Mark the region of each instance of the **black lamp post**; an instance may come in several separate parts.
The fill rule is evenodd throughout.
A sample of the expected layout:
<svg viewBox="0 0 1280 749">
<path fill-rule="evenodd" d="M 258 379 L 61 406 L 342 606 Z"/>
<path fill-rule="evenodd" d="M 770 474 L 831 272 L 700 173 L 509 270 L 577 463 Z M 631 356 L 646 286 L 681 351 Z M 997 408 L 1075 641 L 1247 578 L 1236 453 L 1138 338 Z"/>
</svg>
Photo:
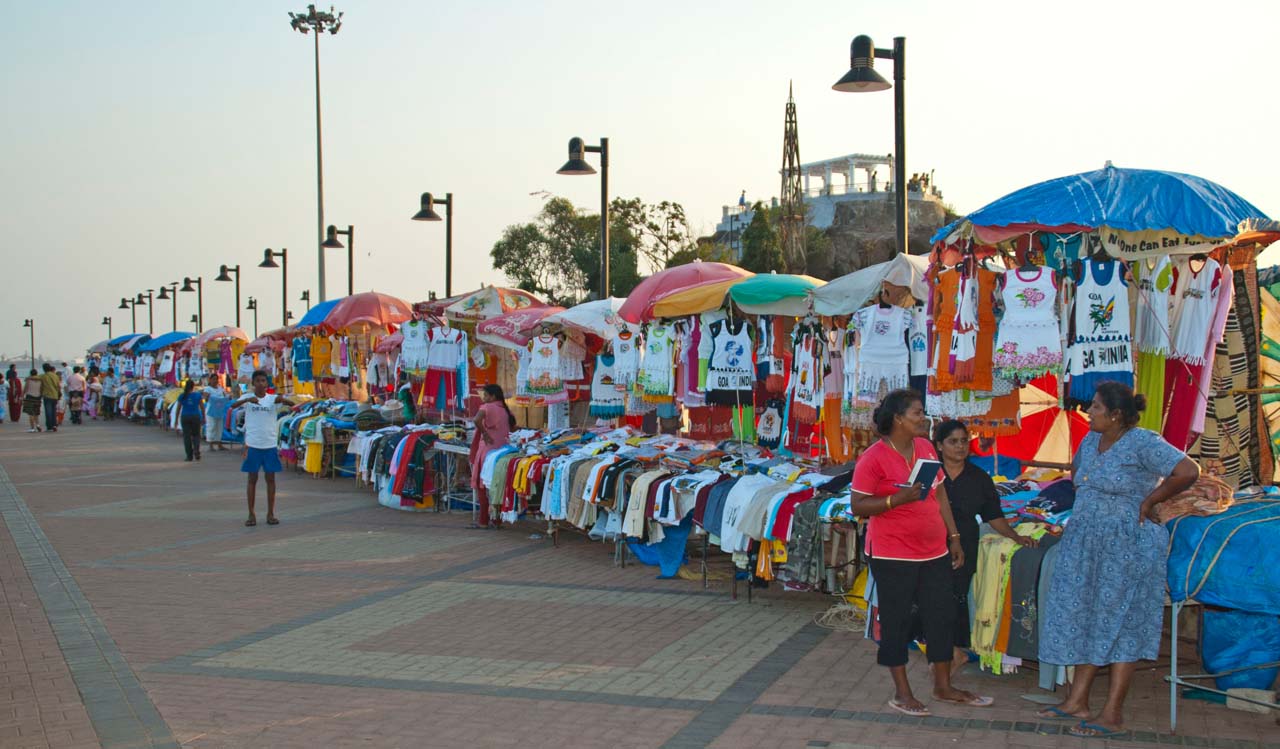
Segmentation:
<svg viewBox="0 0 1280 749">
<path fill-rule="evenodd" d="M 136 334 L 137 332 L 136 307 L 133 306 L 133 300 L 125 298 L 122 298 L 118 309 L 131 311 L 132 332 Z"/>
<path fill-rule="evenodd" d="M 343 12 L 335 13 L 332 7 L 329 12 L 317 11 L 316 5 L 308 5 L 306 13 L 289 13 L 292 28 L 303 34 L 314 32 L 315 40 L 315 72 L 317 151 L 318 245 L 318 280 L 320 292 L 320 301 L 325 301 L 325 263 L 323 243 L 324 234 L 323 179 L 319 46 L 320 35 L 326 31 L 334 35 L 340 30 Z"/>
<path fill-rule="evenodd" d="M 240 312 L 240 273 L 241 269 L 239 263 L 233 266 L 223 265 L 220 266 L 220 273 L 214 280 L 220 282 L 229 282 L 234 280 L 235 284 L 235 323 L 236 327 L 240 327 L 241 323 Z M 230 276 L 231 272 L 236 276 L 233 280 Z"/>
<path fill-rule="evenodd" d="M 171 305 L 173 331 L 177 331 L 177 316 L 176 309 L 178 286 L 178 282 L 170 282 L 169 284 L 163 285 L 159 293 L 156 297 L 157 300 L 171 300 Z"/>
<path fill-rule="evenodd" d="M 180 291 L 185 292 L 197 292 L 197 313 L 193 315 L 192 322 L 196 323 L 197 328 L 196 332 L 199 333 L 203 332 L 203 280 L 201 276 L 194 279 L 190 277 L 184 277 L 183 285 Z"/>
<path fill-rule="evenodd" d="M 258 338 L 258 309 L 257 300 L 252 296 L 248 298 L 246 309 L 253 311 L 254 325 L 253 323 L 254 337 Z"/>
<path fill-rule="evenodd" d="M 445 260 L 445 298 L 451 297 L 452 265 L 452 216 L 454 203 L 452 197 L 452 193 L 446 193 L 445 199 L 435 199 L 430 191 L 421 195 L 420 209 L 411 219 L 419 221 L 441 221 L 441 217 L 433 209 L 432 205 L 444 205 L 446 209 L 445 223 L 446 237 Z"/>
<path fill-rule="evenodd" d="M 108 316 L 104 316 L 102 320 L 101 324 L 108 327 L 108 340 L 113 339 L 112 324 L 112 318 Z"/>
<path fill-rule="evenodd" d="M 258 266 L 262 268 L 276 268 L 278 267 L 282 269 L 282 325 L 287 326 L 289 317 L 287 306 L 287 248 L 282 248 L 280 252 L 275 252 L 269 248 L 263 250 L 264 255 L 264 259 Z M 274 260 L 275 257 L 281 257 L 281 263 L 277 264 Z M 323 301 L 323 292 L 320 297 Z"/>
<path fill-rule="evenodd" d="M 310 307 L 310 294 L 309 289 L 302 291 L 300 298 L 300 300 L 306 302 L 306 309 L 309 313 Z"/>
<path fill-rule="evenodd" d="M 586 146 L 581 138 L 575 137 L 570 139 L 568 147 L 569 159 L 556 173 L 564 175 L 593 175 L 597 171 L 585 161 L 585 153 L 599 153 L 601 161 L 601 284 L 600 299 L 610 298 L 609 208 L 608 203 L 608 138 L 601 138 L 599 146 Z"/>
<path fill-rule="evenodd" d="M 31 364 L 30 368 L 34 370 L 36 366 L 34 323 L 34 319 L 25 319 L 24 322 L 23 327 L 30 329 L 30 344 Z"/>
<path fill-rule="evenodd" d="M 338 239 L 338 235 L 346 235 L 348 242 L 345 247 L 347 251 L 348 288 L 348 297 L 354 293 L 354 265 L 353 261 L 354 251 L 354 227 L 349 224 L 346 230 L 339 230 L 333 225 L 328 225 L 326 240 L 322 244 L 322 248 L 344 249 L 343 243 Z"/>
<path fill-rule="evenodd" d="M 905 37 L 895 37 L 892 49 L 876 48 L 870 36 L 860 35 L 851 40 L 851 69 L 831 88 L 843 92 L 875 92 L 894 87 L 895 105 L 895 155 L 894 173 L 897 247 L 899 253 L 908 253 L 907 176 L 905 162 L 905 102 L 904 91 L 905 69 Z M 874 71 L 874 62 L 876 58 L 893 60 L 894 67 L 892 84 Z"/>
<path fill-rule="evenodd" d="M 154 324 L 153 303 L 154 299 L 153 294 L 153 290 L 149 289 L 145 297 L 140 291 L 133 303 L 135 306 L 148 306 L 148 316 L 149 334 L 154 335 Z"/>
</svg>

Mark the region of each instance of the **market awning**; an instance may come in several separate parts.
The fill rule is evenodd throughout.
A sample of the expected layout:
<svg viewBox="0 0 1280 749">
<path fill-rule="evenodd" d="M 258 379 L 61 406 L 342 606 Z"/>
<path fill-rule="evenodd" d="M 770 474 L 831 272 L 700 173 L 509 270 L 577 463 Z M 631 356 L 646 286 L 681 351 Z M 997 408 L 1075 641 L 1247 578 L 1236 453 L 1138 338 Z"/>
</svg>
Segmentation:
<svg viewBox="0 0 1280 749">
<path fill-rule="evenodd" d="M 534 330 L 549 316 L 560 312 L 564 312 L 566 308 L 553 306 L 519 310 L 486 320 L 477 324 L 476 330 L 479 341 L 506 348 L 519 349 L 528 343 Z"/>
<path fill-rule="evenodd" d="M 331 331 L 339 331 L 362 326 L 386 329 L 390 326 L 402 323 L 412 318 L 412 307 L 408 302 L 390 295 L 372 291 L 355 294 L 338 300 L 323 321 L 323 327 Z"/>
<path fill-rule="evenodd" d="M 444 308 L 443 312 L 447 317 L 457 320 L 470 320 L 475 321 L 488 319 L 507 313 L 529 308 L 546 306 L 544 302 L 532 294 L 522 290 L 497 287 L 485 287 L 464 296 Z"/>
<path fill-rule="evenodd" d="M 323 301 L 312 306 L 295 325 L 298 327 L 312 327 L 321 325 L 332 310 L 341 300 L 341 298 Z"/>
<path fill-rule="evenodd" d="M 825 284 L 823 280 L 805 275 L 768 273 L 755 275 L 735 284 L 728 289 L 728 295 L 740 309 L 749 314 L 762 314 L 798 317 L 805 315 L 810 309 L 809 291 Z"/>
<path fill-rule="evenodd" d="M 885 283 L 909 288 L 916 299 L 922 300 L 928 298 L 928 289 L 924 277 L 929 265 L 927 257 L 899 254 L 889 261 L 871 266 L 836 279 L 811 291 L 815 313 L 826 316 L 851 314 L 869 302 L 877 298 Z"/>
<path fill-rule="evenodd" d="M 142 352 L 157 351 L 195 336 L 195 332 L 173 331 L 155 337 L 146 343 L 139 346 L 138 350 Z"/>
</svg>

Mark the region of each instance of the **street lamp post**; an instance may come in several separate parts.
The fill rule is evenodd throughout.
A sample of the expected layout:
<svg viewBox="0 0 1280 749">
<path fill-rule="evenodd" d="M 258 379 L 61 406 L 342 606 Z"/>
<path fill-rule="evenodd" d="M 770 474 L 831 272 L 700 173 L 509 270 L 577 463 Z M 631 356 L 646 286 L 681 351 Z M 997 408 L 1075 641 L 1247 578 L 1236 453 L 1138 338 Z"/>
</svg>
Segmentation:
<svg viewBox="0 0 1280 749">
<path fill-rule="evenodd" d="M 287 248 L 282 248 L 280 252 L 275 252 L 267 247 L 264 251 L 264 259 L 258 266 L 262 268 L 281 268 L 282 272 L 282 325 L 288 326 L 289 313 L 287 307 Z M 277 264 L 274 260 L 275 257 L 281 257 L 281 263 Z M 321 297 L 323 301 L 323 293 Z"/>
<path fill-rule="evenodd" d="M 569 159 L 556 173 L 566 175 L 593 175 L 597 171 L 587 163 L 584 158 L 586 153 L 599 153 L 601 162 L 601 227 L 600 231 L 601 243 L 601 278 L 600 299 L 607 299 L 610 295 L 609 209 L 608 202 L 608 171 L 609 163 L 608 138 L 601 138 L 599 146 L 586 146 L 581 138 L 575 137 L 570 139 L 568 147 Z"/>
<path fill-rule="evenodd" d="M 452 197 L 452 193 L 447 193 L 443 200 L 434 198 L 431 192 L 421 194 L 420 209 L 411 220 L 424 221 L 441 221 L 441 217 L 433 210 L 433 205 L 444 205 L 446 209 L 445 223 L 446 237 L 445 260 L 445 298 L 451 297 L 452 263 L 452 216 L 454 203 Z"/>
<path fill-rule="evenodd" d="M 176 309 L 178 286 L 178 282 L 171 282 L 162 286 L 160 292 L 156 297 L 157 300 L 171 300 L 171 305 L 173 331 L 177 331 L 177 314 Z"/>
<path fill-rule="evenodd" d="M 136 334 L 137 332 L 136 307 L 133 304 L 133 300 L 125 298 L 122 298 L 118 309 L 131 311 L 132 332 Z"/>
<path fill-rule="evenodd" d="M 841 92 L 874 92 L 894 88 L 895 104 L 895 154 L 894 175 L 897 251 L 904 254 L 908 252 L 907 176 L 905 162 L 905 37 L 895 37 L 892 49 L 876 48 L 871 38 L 865 35 L 858 35 L 851 42 L 851 69 L 831 88 Z M 893 84 L 874 71 L 874 61 L 876 59 L 891 59 L 894 63 Z"/>
<path fill-rule="evenodd" d="M 149 334 L 154 335 L 153 290 L 149 289 L 145 297 L 140 291 L 133 303 L 136 306 L 148 306 L 148 318 Z"/>
<path fill-rule="evenodd" d="M 213 280 L 221 282 L 229 282 L 233 280 L 229 274 L 234 272 L 235 292 L 235 323 L 236 327 L 240 327 L 241 323 L 240 302 L 241 302 L 240 289 L 240 276 L 241 268 L 239 264 L 233 266 L 223 265 L 220 266 L 220 274 Z"/>
<path fill-rule="evenodd" d="M 347 260 L 348 280 L 347 291 L 348 297 L 354 293 L 354 227 L 349 224 L 346 230 L 338 230 L 336 226 L 330 224 L 327 229 L 327 236 L 321 247 L 327 248 L 340 249 L 344 248 L 343 243 L 338 239 L 338 235 L 345 235 L 348 241 L 346 246 L 347 252 Z"/>
<path fill-rule="evenodd" d="M 35 328 L 33 319 L 25 319 L 24 322 L 23 327 L 30 329 L 30 340 L 31 368 L 33 371 L 36 367 L 35 338 Z"/>
<path fill-rule="evenodd" d="M 310 312 L 309 311 L 311 306 L 310 303 L 310 293 L 309 289 L 304 289 L 301 293 L 300 300 L 306 302 L 306 311 Z"/>
<path fill-rule="evenodd" d="M 290 13 L 291 27 L 304 35 L 314 31 L 315 43 L 315 80 L 317 168 L 318 230 L 317 248 L 318 254 L 318 280 L 320 301 L 325 301 L 324 221 L 323 184 L 320 69 L 319 56 L 319 37 L 326 31 L 334 35 L 340 30 L 343 12 L 335 13 L 332 5 L 329 12 L 317 11 L 315 5 L 308 5 L 307 13 Z"/>
<path fill-rule="evenodd" d="M 258 309 L 257 300 L 252 296 L 248 298 L 246 309 L 253 311 L 253 321 L 254 319 L 253 327 L 255 340 L 258 336 Z"/>
<path fill-rule="evenodd" d="M 108 340 L 113 339 L 112 324 L 112 318 L 108 316 L 104 316 L 101 324 L 108 327 Z"/>
<path fill-rule="evenodd" d="M 190 277 L 184 277 L 183 285 L 180 291 L 185 292 L 197 292 L 197 313 L 193 315 L 192 322 L 196 323 L 197 328 L 196 332 L 199 333 L 203 332 L 203 279 L 201 275 L 193 279 Z"/>
</svg>

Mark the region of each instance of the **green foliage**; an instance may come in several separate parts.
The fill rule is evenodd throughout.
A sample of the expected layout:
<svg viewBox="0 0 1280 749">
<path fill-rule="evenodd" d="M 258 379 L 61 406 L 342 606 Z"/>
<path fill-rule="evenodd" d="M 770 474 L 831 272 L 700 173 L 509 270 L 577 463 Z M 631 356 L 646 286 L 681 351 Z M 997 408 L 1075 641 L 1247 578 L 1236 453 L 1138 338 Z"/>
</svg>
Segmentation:
<svg viewBox="0 0 1280 749">
<path fill-rule="evenodd" d="M 765 207 L 763 203 L 757 202 L 752 209 L 754 213 L 752 220 L 741 235 L 742 256 L 741 267 L 756 273 L 786 272 L 786 267 L 782 252 L 780 237 L 776 225 L 775 210 Z"/>
<path fill-rule="evenodd" d="M 805 273 L 818 278 L 831 279 L 834 271 L 834 255 L 832 241 L 825 231 L 810 225 L 806 225 L 805 232 L 806 266 Z"/>
<path fill-rule="evenodd" d="M 633 240 L 632 248 L 637 256 L 652 272 L 671 266 L 671 258 L 694 249 L 695 242 L 690 232 L 685 211 L 680 204 L 665 200 L 655 204 L 646 204 L 639 198 L 616 198 L 610 203 L 611 227 L 620 224 L 626 227 Z"/>
</svg>

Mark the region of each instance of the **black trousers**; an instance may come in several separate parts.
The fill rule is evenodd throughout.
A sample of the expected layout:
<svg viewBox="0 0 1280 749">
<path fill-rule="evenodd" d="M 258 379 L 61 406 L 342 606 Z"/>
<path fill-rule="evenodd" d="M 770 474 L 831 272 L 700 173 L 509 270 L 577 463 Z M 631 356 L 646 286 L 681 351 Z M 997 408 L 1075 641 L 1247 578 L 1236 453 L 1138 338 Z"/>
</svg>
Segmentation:
<svg viewBox="0 0 1280 749">
<path fill-rule="evenodd" d="M 198 416 L 182 416 L 180 420 L 186 457 L 190 459 L 200 454 L 202 418 Z"/>
<path fill-rule="evenodd" d="M 105 420 L 110 420 L 114 418 L 116 397 L 112 396 L 102 396 L 100 410 Z"/>
<path fill-rule="evenodd" d="M 927 658 L 930 663 L 949 662 L 953 657 L 953 635 L 956 606 L 953 585 L 953 574 L 949 555 L 923 562 L 870 559 L 870 569 L 875 579 L 881 632 L 877 664 L 888 667 L 905 666 L 908 661 L 908 647 L 913 637 L 913 614 L 917 613 L 927 647 Z"/>
</svg>

